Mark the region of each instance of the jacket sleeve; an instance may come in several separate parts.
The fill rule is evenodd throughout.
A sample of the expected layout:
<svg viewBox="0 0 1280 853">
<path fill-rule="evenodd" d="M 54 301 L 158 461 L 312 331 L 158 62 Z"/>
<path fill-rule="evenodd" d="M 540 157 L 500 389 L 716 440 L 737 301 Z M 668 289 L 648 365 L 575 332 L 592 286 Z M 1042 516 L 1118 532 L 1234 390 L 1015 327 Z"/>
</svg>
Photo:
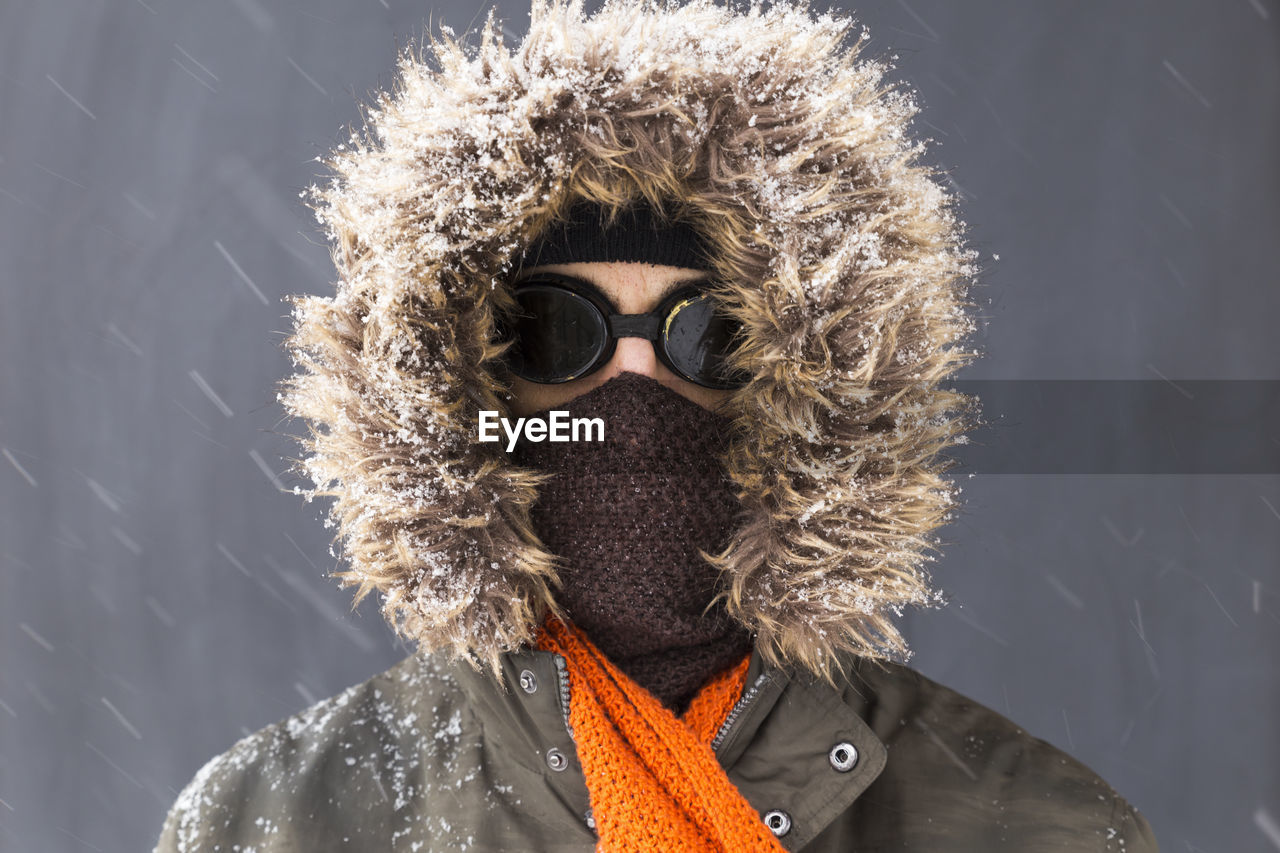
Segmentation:
<svg viewBox="0 0 1280 853">
<path fill-rule="evenodd" d="M 208 761 L 195 775 L 179 794 L 167 813 L 153 853 L 184 853 L 197 849 L 211 849 L 201 844 L 207 841 L 219 841 L 223 839 L 210 839 L 208 831 L 211 814 L 228 817 L 221 801 L 222 797 L 231 787 L 232 780 L 224 777 L 229 754 L 223 754 Z"/>
<path fill-rule="evenodd" d="M 178 820 L 177 807 L 175 806 L 168 811 L 157 843 L 154 848 L 153 853 L 178 853 L 182 849 L 178 844 L 177 828 Z"/>
<path fill-rule="evenodd" d="M 1147 819 L 1132 805 L 1123 798 L 1117 795 L 1113 806 L 1112 815 L 1107 832 L 1107 840 L 1103 850 L 1119 853 L 1158 853 L 1158 846 L 1155 835 Z"/>
<path fill-rule="evenodd" d="M 182 792 L 172 805 L 167 813 L 157 842 L 152 853 L 184 853 L 193 847 L 193 831 L 190 803 L 195 779 Z"/>
</svg>

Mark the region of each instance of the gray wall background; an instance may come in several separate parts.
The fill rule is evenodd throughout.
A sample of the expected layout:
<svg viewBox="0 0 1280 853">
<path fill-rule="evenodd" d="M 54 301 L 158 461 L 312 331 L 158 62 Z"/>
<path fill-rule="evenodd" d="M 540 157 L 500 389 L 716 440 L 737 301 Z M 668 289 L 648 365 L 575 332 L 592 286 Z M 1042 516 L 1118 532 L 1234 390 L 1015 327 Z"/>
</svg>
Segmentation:
<svg viewBox="0 0 1280 853">
<path fill-rule="evenodd" d="M 290 367 L 278 345 L 287 326 L 286 292 L 327 292 L 332 274 L 320 235 L 297 197 L 373 89 L 390 82 L 396 50 L 435 20 L 462 32 L 488 7 L 364 0 L 185 2 L 178 0 L 5 0 L 0 6 L 0 843 L 2 851 L 150 850 L 168 804 L 201 764 L 240 737 L 385 668 L 404 655 L 369 603 L 352 614 L 335 581 L 320 509 L 287 492 L 284 458 L 296 452 L 272 386 Z M 898 55 L 896 77 L 919 89 L 932 161 L 950 170 L 987 271 L 978 294 L 991 321 L 977 342 L 988 354 L 965 377 L 1007 379 L 1277 379 L 1280 240 L 1280 7 L 1275 0 L 1080 0 L 1076 2 L 869 0 L 848 10 L 872 30 L 871 53 Z M 1091 766 L 1148 815 L 1165 851 L 1280 850 L 1280 480 L 1274 475 L 960 476 L 968 502 L 931 573 L 953 603 L 904 618 L 916 668 L 997 710 Z M 1146 439 L 1080 411 L 1078 426 L 1099 441 Z M 504 1 L 498 8 L 513 37 L 527 25 L 527 5 Z"/>
</svg>

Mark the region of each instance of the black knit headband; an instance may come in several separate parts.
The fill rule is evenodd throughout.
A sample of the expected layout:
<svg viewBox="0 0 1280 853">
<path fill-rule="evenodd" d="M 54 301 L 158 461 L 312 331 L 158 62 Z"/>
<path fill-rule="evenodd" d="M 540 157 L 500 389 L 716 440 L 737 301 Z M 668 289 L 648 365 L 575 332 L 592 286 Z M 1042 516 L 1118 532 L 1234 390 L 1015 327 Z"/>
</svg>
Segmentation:
<svg viewBox="0 0 1280 853">
<path fill-rule="evenodd" d="M 698 231 L 685 221 L 662 223 L 648 204 L 642 201 L 622 209 L 612 226 L 606 226 L 603 205 L 585 200 L 571 207 L 567 222 L 556 222 L 529 247 L 520 259 L 519 268 L 558 263 L 624 261 L 643 262 L 708 271 L 713 269 L 709 246 Z"/>
</svg>

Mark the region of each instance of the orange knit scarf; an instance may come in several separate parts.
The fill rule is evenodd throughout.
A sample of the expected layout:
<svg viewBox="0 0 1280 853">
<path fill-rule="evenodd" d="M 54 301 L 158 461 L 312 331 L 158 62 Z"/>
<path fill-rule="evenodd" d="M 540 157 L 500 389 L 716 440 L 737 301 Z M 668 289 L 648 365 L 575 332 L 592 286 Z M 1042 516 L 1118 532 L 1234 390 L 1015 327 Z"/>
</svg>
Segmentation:
<svg viewBox="0 0 1280 853">
<path fill-rule="evenodd" d="M 623 673 L 596 648 L 579 628 L 549 617 L 537 631 L 536 647 L 565 656 L 570 682 L 570 720 L 589 795 L 601 851 L 734 851 L 781 851 L 785 850 L 722 768 L 709 744 L 743 690 L 750 655 L 706 683 L 679 718 L 654 696 Z"/>
</svg>

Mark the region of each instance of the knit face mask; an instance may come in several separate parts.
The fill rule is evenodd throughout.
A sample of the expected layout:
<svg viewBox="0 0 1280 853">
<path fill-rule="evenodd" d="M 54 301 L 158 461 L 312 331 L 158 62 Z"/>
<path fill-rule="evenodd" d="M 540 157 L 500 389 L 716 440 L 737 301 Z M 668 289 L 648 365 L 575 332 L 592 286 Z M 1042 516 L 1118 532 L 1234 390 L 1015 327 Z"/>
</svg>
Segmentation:
<svg viewBox="0 0 1280 853">
<path fill-rule="evenodd" d="M 534 442 L 521 438 L 512 454 L 518 463 L 555 476 L 541 487 L 531 520 L 544 543 L 563 563 L 557 599 L 571 619 L 612 662 L 678 714 L 707 679 L 740 660 L 753 644 L 748 630 L 728 617 L 721 601 L 704 615 L 703 610 L 717 593 L 718 573 L 697 552 L 717 553 L 729 542 L 739 504 L 717 458 L 726 449 L 731 421 L 638 374 L 624 373 L 588 392 L 556 407 L 574 418 L 602 418 L 604 441 Z"/>
</svg>

